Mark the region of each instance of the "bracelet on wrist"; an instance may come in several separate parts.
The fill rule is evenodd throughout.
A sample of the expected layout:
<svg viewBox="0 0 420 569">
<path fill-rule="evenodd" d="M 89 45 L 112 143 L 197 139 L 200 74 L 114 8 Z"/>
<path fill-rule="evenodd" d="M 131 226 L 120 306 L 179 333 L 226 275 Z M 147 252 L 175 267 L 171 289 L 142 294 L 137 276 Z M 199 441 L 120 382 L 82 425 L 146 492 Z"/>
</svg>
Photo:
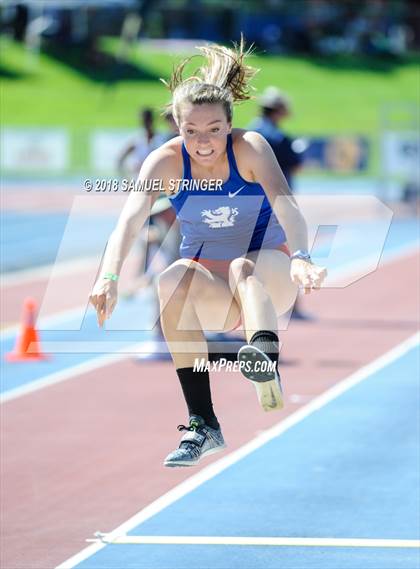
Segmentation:
<svg viewBox="0 0 420 569">
<path fill-rule="evenodd" d="M 303 261 L 311 262 L 311 258 L 309 253 L 307 251 L 301 250 L 297 250 L 292 254 L 290 258 L 291 260 L 296 259 L 305 260 Z"/>
<path fill-rule="evenodd" d="M 107 280 L 118 281 L 119 277 L 119 275 L 110 272 L 106 272 L 103 276 L 103 279 Z"/>
</svg>

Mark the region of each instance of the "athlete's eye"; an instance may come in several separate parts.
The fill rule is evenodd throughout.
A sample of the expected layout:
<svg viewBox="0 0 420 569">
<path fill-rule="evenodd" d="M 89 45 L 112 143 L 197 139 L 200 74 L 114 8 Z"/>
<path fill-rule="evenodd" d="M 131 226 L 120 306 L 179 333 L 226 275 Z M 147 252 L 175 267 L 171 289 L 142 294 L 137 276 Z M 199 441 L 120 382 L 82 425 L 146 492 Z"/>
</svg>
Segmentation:
<svg viewBox="0 0 420 569">
<path fill-rule="evenodd" d="M 187 129 L 186 131 L 188 135 L 192 135 L 194 134 L 194 130 L 190 129 Z"/>
<path fill-rule="evenodd" d="M 212 129 L 211 130 L 212 133 L 216 133 L 220 131 L 220 128 L 218 127 L 216 127 Z"/>
</svg>

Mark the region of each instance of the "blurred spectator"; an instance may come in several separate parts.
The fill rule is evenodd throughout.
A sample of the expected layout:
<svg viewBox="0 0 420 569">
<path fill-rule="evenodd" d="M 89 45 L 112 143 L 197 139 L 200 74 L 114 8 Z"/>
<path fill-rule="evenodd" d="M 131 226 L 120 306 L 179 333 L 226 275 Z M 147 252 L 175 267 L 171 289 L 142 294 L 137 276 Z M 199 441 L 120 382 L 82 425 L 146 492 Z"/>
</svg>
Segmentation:
<svg viewBox="0 0 420 569">
<path fill-rule="evenodd" d="M 281 127 L 282 122 L 289 117 L 291 112 L 290 102 L 287 96 L 275 87 L 270 86 L 262 93 L 258 100 L 261 111 L 260 117 L 251 122 L 248 128 L 258 132 L 266 138 L 275 153 L 278 162 L 283 172 L 290 187 L 293 188 L 293 175 L 303 162 L 302 154 L 294 149 L 293 139 L 286 135 Z"/>
<path fill-rule="evenodd" d="M 130 177 L 136 177 L 145 158 L 154 150 L 173 137 L 178 135 L 178 129 L 170 111 L 167 111 L 164 116 L 167 126 L 167 130 L 163 131 L 156 131 L 154 123 L 154 117 L 153 110 L 149 108 L 144 108 L 139 111 L 139 122 L 140 130 L 138 136 L 125 147 L 118 159 L 117 168 L 120 174 Z"/>
<path fill-rule="evenodd" d="M 129 143 L 127 147 L 122 152 L 118 160 L 118 171 L 121 173 L 127 173 L 125 166 L 126 161 L 130 158 L 135 159 L 130 161 L 131 165 L 130 169 L 135 177 L 145 159 L 151 151 L 160 146 L 161 142 L 156 137 L 153 112 L 151 108 L 144 108 L 139 111 L 139 121 L 140 131 L 136 139 Z"/>
<path fill-rule="evenodd" d="M 163 143 L 179 135 L 179 130 L 172 113 L 171 109 L 166 109 L 163 115 L 168 130 L 162 133 L 162 137 Z"/>
<path fill-rule="evenodd" d="M 153 331 L 156 342 L 164 342 L 159 317 L 159 304 L 156 287 L 156 278 L 164 269 L 175 261 L 179 255 L 180 236 L 175 214 L 169 201 L 165 196 L 161 196 L 154 205 L 149 222 L 149 227 L 142 230 L 137 241 L 137 262 L 135 272 L 123 295 L 127 298 L 133 298 L 138 292 L 147 288 L 150 296 L 149 303 L 152 308 L 152 318 L 157 322 Z M 126 164 L 130 157 L 134 157 L 130 170 L 130 177 L 136 178 L 142 164 L 149 153 L 178 134 L 178 128 L 169 109 L 163 115 L 168 129 L 164 131 L 155 131 L 153 111 L 149 108 L 144 108 L 139 113 L 141 130 L 139 136 L 124 149 L 118 160 L 118 170 L 122 173 L 127 171 Z M 166 354 L 151 342 L 149 357 L 164 359 Z M 146 359 L 144 355 L 139 359 Z"/>
<path fill-rule="evenodd" d="M 154 326 L 153 331 L 153 340 L 149 345 L 149 355 L 144 354 L 138 359 L 170 359 L 170 355 L 166 352 L 162 352 L 159 343 L 165 342 L 160 321 L 160 308 L 157 290 L 157 279 L 160 273 L 179 258 L 180 234 L 175 212 L 167 196 L 162 196 L 154 203 L 149 221 L 149 227 L 142 230 L 137 241 L 137 264 L 136 271 L 127 287 L 122 294 L 126 299 L 132 299 L 141 291 L 148 290 L 148 303 L 151 310 L 151 322 Z"/>
<path fill-rule="evenodd" d="M 420 40 L 420 5 L 418 0 L 373 0 L 366 2 L 351 0 L 306 0 L 302 2 L 290 2 L 286 0 L 264 0 L 249 2 L 236 2 L 229 6 L 220 0 L 201 0 L 197 10 L 198 0 L 186 0 L 175 2 L 157 2 L 153 0 L 138 0 L 137 6 L 130 0 L 115 2 L 65 2 L 61 0 L 50 0 L 46 2 L 24 1 L 6 2 L 0 13 L 2 31 L 10 30 L 14 37 L 21 41 L 25 38 L 25 32 L 35 13 L 32 6 L 36 6 L 36 17 L 50 17 L 53 25 L 39 33 L 58 46 L 83 46 L 87 61 L 96 61 L 106 55 L 97 48 L 97 39 L 103 36 L 120 36 L 122 43 L 118 56 L 123 57 L 127 46 L 139 36 L 140 30 L 143 37 L 160 37 L 186 39 L 200 38 L 212 41 L 223 39 L 227 42 L 243 31 L 248 39 L 269 52 L 295 52 L 313 55 L 338 54 L 400 55 L 419 48 Z"/>
<path fill-rule="evenodd" d="M 13 23 L 14 31 L 14 37 L 17 41 L 22 42 L 25 40 L 26 33 L 26 29 L 29 21 L 28 14 L 28 7 L 24 3 L 20 3 L 16 5 L 15 19 Z"/>
</svg>

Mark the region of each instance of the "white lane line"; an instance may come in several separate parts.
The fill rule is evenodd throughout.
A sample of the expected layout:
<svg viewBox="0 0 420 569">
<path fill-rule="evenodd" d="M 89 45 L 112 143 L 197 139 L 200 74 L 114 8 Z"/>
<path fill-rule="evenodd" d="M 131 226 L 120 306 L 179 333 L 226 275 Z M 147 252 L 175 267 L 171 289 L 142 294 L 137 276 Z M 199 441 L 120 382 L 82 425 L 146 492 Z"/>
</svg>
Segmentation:
<svg viewBox="0 0 420 569">
<path fill-rule="evenodd" d="M 172 489 L 147 506 L 107 535 L 108 539 L 111 539 L 122 536 L 134 528 L 191 492 L 226 469 L 261 447 L 268 442 L 282 434 L 350 389 L 378 371 L 394 362 L 420 343 L 420 332 L 412 336 L 380 357 L 344 379 L 300 409 L 236 450 L 210 465 Z M 55 569 L 71 569 L 105 547 L 105 543 L 94 543 L 62 563 Z"/>
<path fill-rule="evenodd" d="M 101 541 L 106 544 L 132 544 L 181 545 L 216 545 L 239 546 L 273 546 L 306 547 L 336 547 L 395 548 L 420 548 L 420 540 L 394 539 L 339 538 L 304 538 L 282 537 L 242 537 L 186 536 L 143 536 L 133 535 L 110 538 L 105 534 L 101 538 L 93 539 L 88 539 L 85 541 Z"/>
<path fill-rule="evenodd" d="M 131 357 L 135 353 L 143 351 L 143 343 L 137 343 L 126 347 L 121 351 L 115 354 L 107 354 L 68 368 L 48 375 L 44 377 L 21 386 L 7 391 L 0 395 L 0 404 L 2 404 L 39 390 L 59 383 L 76 376 L 96 370 L 100 368 Z M 130 352 L 127 353 L 128 347 L 130 347 Z"/>
</svg>

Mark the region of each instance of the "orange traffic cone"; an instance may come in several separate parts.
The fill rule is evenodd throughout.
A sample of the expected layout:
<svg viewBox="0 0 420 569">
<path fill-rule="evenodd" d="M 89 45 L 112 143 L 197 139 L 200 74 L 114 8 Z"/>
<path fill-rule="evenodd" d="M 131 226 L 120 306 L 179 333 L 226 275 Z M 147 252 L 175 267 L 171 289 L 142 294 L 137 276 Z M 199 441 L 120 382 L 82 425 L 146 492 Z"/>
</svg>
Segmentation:
<svg viewBox="0 0 420 569">
<path fill-rule="evenodd" d="M 36 310 L 37 308 L 35 300 L 29 298 L 24 301 L 22 316 L 22 321 L 21 330 L 16 342 L 16 344 L 13 352 L 7 353 L 5 357 L 7 361 L 14 362 L 29 360 L 42 360 L 47 359 L 47 356 L 41 352 L 39 340 L 37 331 L 35 327 Z"/>
</svg>

